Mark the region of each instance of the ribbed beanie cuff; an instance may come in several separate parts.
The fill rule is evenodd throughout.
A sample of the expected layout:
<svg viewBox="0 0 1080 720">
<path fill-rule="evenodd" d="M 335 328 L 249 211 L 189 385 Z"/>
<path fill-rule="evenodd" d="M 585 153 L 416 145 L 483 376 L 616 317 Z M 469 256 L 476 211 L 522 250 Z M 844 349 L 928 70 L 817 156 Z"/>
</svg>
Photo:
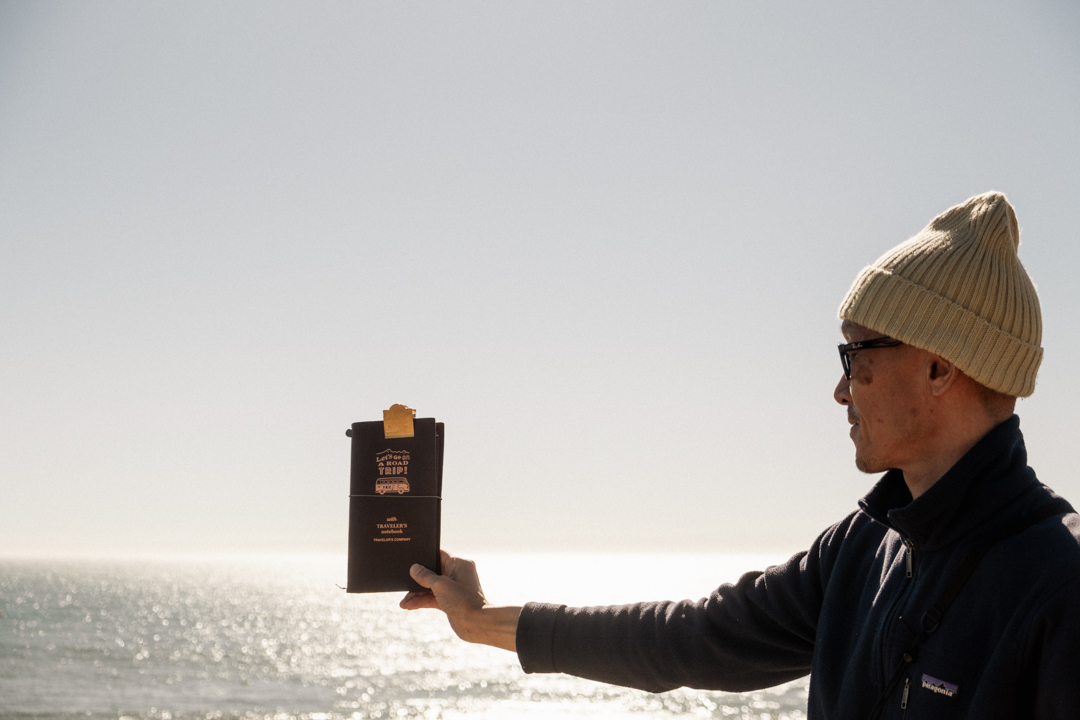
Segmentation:
<svg viewBox="0 0 1080 720">
<path fill-rule="evenodd" d="M 840 307 L 840 317 L 946 358 L 978 383 L 1008 395 L 1026 397 L 1033 393 L 1037 371 L 1042 359 L 1040 309 L 1036 290 L 1018 258 L 1019 232 L 1014 211 L 1002 194 L 993 192 L 975 197 L 943 213 L 916 236 L 893 249 L 860 273 Z"/>
</svg>

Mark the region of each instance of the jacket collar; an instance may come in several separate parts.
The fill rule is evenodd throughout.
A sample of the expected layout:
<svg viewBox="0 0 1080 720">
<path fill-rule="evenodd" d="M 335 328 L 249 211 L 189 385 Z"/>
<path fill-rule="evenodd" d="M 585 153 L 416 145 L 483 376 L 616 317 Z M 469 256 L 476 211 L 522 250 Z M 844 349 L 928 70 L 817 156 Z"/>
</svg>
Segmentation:
<svg viewBox="0 0 1080 720">
<path fill-rule="evenodd" d="M 1021 511 L 1016 502 L 1023 493 L 1034 491 L 1040 486 L 1033 471 L 1027 466 L 1026 452 L 1018 416 L 1014 415 L 988 433 L 924 494 L 913 500 L 899 470 L 889 470 L 859 503 L 861 508 L 875 520 L 884 524 L 910 539 L 920 550 L 929 551 L 947 546 L 985 525 L 990 529 L 1006 522 Z"/>
</svg>

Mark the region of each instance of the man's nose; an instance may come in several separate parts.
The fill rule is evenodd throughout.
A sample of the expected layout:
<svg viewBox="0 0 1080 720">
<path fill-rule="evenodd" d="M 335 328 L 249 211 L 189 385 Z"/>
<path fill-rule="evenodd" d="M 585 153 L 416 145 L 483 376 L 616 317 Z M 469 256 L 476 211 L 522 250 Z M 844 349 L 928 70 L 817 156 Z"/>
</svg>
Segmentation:
<svg viewBox="0 0 1080 720">
<path fill-rule="evenodd" d="M 846 376 L 842 374 L 841 378 L 834 391 L 834 398 L 836 402 L 842 405 L 849 405 L 851 401 L 850 394 L 850 381 Z"/>
</svg>

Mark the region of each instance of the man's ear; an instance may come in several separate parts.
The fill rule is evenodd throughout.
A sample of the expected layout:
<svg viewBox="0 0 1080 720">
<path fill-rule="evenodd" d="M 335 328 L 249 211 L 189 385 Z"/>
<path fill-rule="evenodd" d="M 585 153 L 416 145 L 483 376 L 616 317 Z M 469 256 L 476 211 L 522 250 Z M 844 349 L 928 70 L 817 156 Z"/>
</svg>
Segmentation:
<svg viewBox="0 0 1080 720">
<path fill-rule="evenodd" d="M 932 395 L 941 395 L 955 382 L 960 371 L 954 364 L 940 356 L 929 353 L 926 364 L 926 374 Z"/>
</svg>

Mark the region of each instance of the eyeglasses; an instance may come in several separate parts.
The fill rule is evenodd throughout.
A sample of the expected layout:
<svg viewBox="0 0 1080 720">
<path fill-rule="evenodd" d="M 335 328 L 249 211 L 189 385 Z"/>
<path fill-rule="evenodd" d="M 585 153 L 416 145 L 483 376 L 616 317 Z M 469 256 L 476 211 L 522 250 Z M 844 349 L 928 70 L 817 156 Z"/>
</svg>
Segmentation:
<svg viewBox="0 0 1080 720">
<path fill-rule="evenodd" d="M 851 358 L 856 352 L 867 349 L 893 347 L 903 344 L 902 341 L 887 337 L 881 337 L 868 340 L 837 345 L 845 377 L 849 380 L 851 379 Z"/>
</svg>

